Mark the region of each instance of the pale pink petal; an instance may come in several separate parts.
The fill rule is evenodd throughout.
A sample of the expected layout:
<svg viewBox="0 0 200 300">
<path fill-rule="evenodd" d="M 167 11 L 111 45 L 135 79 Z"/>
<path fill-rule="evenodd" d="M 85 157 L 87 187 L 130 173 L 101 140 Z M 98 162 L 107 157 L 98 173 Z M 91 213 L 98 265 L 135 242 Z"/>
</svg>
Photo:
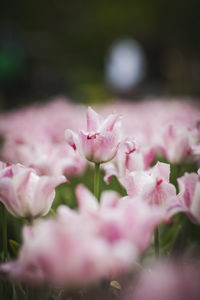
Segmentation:
<svg viewBox="0 0 200 300">
<path fill-rule="evenodd" d="M 19 201 L 16 200 L 16 193 L 12 183 L 9 178 L 4 178 L 0 179 L 0 200 L 5 206 L 11 214 L 18 215 L 21 208 Z"/>
<path fill-rule="evenodd" d="M 110 132 L 107 133 L 103 135 L 99 135 L 95 141 L 94 139 L 94 146 L 95 152 L 94 157 L 95 157 L 94 161 L 103 163 L 109 161 L 113 159 L 117 152 L 119 144 L 118 140 L 116 137 L 116 135 Z"/>
<path fill-rule="evenodd" d="M 84 155 L 85 156 L 87 160 L 92 161 L 94 157 L 94 140 L 92 139 L 88 139 L 88 133 L 87 133 L 84 131 L 80 131 L 78 137 L 79 137 L 80 145 L 80 153 Z"/>
<path fill-rule="evenodd" d="M 144 159 L 145 169 L 148 169 L 153 161 L 154 157 L 155 150 L 152 148 L 150 149 L 145 149 L 144 152 Z"/>
<path fill-rule="evenodd" d="M 120 118 L 120 115 L 116 114 L 112 114 L 108 116 L 103 122 L 101 126 L 101 132 L 113 131 L 115 126 L 117 122 Z"/>
<path fill-rule="evenodd" d="M 76 188 L 76 195 L 78 202 L 78 207 L 80 212 L 94 212 L 98 210 L 99 208 L 99 206 L 97 200 L 94 196 L 87 188 L 80 184 Z"/>
<path fill-rule="evenodd" d="M 194 195 L 195 187 L 198 181 L 198 175 L 194 173 L 185 173 L 185 175 L 177 179 L 179 187 L 179 194 L 182 196 L 186 206 L 189 207 L 191 206 L 193 195 Z"/>
<path fill-rule="evenodd" d="M 55 188 L 62 183 L 66 182 L 66 178 L 61 175 L 56 177 L 52 176 L 53 177 L 47 176 L 43 176 L 38 180 L 37 185 L 35 188 L 33 200 L 31 204 L 34 215 L 37 214 L 38 211 L 40 215 L 45 215 L 49 210 L 51 206 L 55 196 Z"/>
<path fill-rule="evenodd" d="M 158 161 L 154 167 L 153 166 L 152 173 L 156 178 L 161 179 L 167 182 L 169 182 L 170 169 L 170 165 L 165 163 L 159 162 Z"/>
<path fill-rule="evenodd" d="M 88 107 L 87 114 L 87 131 L 90 132 L 98 132 L 100 126 L 100 122 L 99 115 L 90 107 Z"/>
<path fill-rule="evenodd" d="M 126 176 L 126 180 L 125 183 L 127 192 L 129 196 L 136 197 L 140 196 L 145 199 L 149 197 L 154 190 L 156 182 L 155 178 L 146 172 L 144 171 L 135 171 L 130 173 Z"/>
<path fill-rule="evenodd" d="M 118 174 L 117 170 L 115 166 L 112 162 L 109 163 L 105 164 L 104 168 L 103 168 L 105 173 L 104 180 L 107 184 L 109 184 L 112 178 L 112 176 L 116 176 L 117 178 Z"/>
<path fill-rule="evenodd" d="M 138 249 L 143 250 L 147 248 L 150 244 L 152 239 L 152 235 L 155 229 L 158 225 L 166 220 L 165 216 L 161 210 L 153 207 L 150 207 L 145 203 L 138 198 L 137 199 L 133 199 L 129 197 L 125 197 L 124 202 L 121 207 L 123 211 L 123 218 L 125 234 L 131 239 L 138 248 Z"/>
<path fill-rule="evenodd" d="M 65 138 L 68 144 L 75 150 L 77 149 L 78 140 L 77 136 L 72 130 L 68 129 L 65 131 Z"/>
<path fill-rule="evenodd" d="M 170 218 L 176 214 L 182 212 L 186 213 L 186 214 L 191 216 L 192 218 L 192 215 L 189 208 L 185 206 L 182 200 L 182 196 L 181 198 L 180 195 L 178 195 L 176 196 L 171 198 L 170 201 L 168 201 L 166 205 L 166 209 L 168 213 L 169 217 Z"/>
<path fill-rule="evenodd" d="M 192 201 L 190 211 L 191 209 L 191 212 L 195 217 L 198 222 L 200 222 L 200 181 L 198 181 L 195 187 L 195 191 L 194 192 Z"/>
<path fill-rule="evenodd" d="M 89 161 L 100 163 L 106 162 L 112 159 L 116 155 L 118 148 L 119 142 L 118 144 L 118 139 L 116 139 L 116 137 L 113 133 L 109 132 L 103 135 L 101 134 L 98 135 L 93 138 L 88 138 L 88 134 L 83 131 L 80 131 L 79 136 L 82 152 Z"/>
<path fill-rule="evenodd" d="M 103 209 L 115 207 L 117 206 L 121 197 L 117 192 L 113 191 L 103 191 L 101 194 L 101 209 Z"/>
</svg>

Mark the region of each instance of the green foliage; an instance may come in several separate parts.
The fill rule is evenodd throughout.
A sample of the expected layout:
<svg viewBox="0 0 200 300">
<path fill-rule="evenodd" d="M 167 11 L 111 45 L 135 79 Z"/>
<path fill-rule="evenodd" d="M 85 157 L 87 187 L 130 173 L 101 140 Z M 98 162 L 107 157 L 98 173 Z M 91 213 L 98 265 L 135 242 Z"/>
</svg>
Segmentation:
<svg viewBox="0 0 200 300">
<path fill-rule="evenodd" d="M 181 177 L 187 172 L 189 173 L 194 172 L 196 173 L 198 169 L 196 161 L 192 163 L 178 164 L 170 164 L 170 182 L 175 185 L 176 188 L 178 193 L 178 187 L 177 178 Z"/>
<path fill-rule="evenodd" d="M 90 167 L 88 167 L 85 172 L 85 173 L 80 176 L 67 177 L 69 178 L 70 183 L 64 183 L 57 187 L 56 190 L 56 197 L 53 204 L 53 208 L 55 211 L 57 207 L 62 204 L 68 205 L 71 208 L 76 209 L 77 207 L 77 202 L 75 194 L 75 190 L 77 185 L 81 183 L 82 184 L 84 184 L 93 194 L 94 168 Z M 125 190 L 120 184 L 116 177 L 112 177 L 110 184 L 106 184 L 103 179 L 104 175 L 103 171 L 101 169 L 100 176 L 100 190 L 101 192 L 105 190 L 113 190 L 117 191 L 120 195 L 124 196 L 126 195 L 126 191 Z"/>
<path fill-rule="evenodd" d="M 9 244 L 14 256 L 17 256 L 18 251 L 20 247 L 20 244 L 17 242 L 13 240 L 9 240 Z"/>
</svg>

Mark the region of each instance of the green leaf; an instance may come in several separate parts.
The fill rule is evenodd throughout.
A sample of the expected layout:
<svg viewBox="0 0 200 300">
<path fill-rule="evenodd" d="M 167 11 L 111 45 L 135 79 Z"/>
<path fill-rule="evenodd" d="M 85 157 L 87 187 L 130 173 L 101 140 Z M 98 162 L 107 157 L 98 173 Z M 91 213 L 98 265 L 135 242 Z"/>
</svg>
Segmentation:
<svg viewBox="0 0 200 300">
<path fill-rule="evenodd" d="M 15 241 L 10 239 L 9 242 L 9 244 L 14 255 L 16 256 L 20 247 L 20 244 L 19 243 Z"/>
</svg>

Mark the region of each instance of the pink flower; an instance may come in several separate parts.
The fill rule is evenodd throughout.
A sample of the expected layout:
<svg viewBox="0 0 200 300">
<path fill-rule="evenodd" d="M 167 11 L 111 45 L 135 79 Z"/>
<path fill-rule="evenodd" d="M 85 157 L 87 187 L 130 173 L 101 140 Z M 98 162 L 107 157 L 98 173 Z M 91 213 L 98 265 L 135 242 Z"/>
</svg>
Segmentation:
<svg viewBox="0 0 200 300">
<path fill-rule="evenodd" d="M 174 163 L 189 162 L 195 160 L 200 156 L 199 150 L 200 140 L 200 129 L 199 122 L 194 126 L 190 126 L 188 123 L 184 124 L 172 123 L 165 127 L 162 134 L 162 138 L 161 149 L 168 161 Z"/>
<path fill-rule="evenodd" d="M 170 209 L 175 212 L 173 213 L 181 212 L 185 212 L 190 218 L 193 222 L 195 222 L 199 223 L 200 221 L 200 179 L 199 174 L 193 173 L 186 173 L 181 177 L 177 179 L 179 188 L 179 194 L 178 194 L 176 202 L 172 203 Z"/>
<path fill-rule="evenodd" d="M 76 175 L 81 173 L 85 170 L 86 160 L 80 156 L 78 152 L 73 151 L 71 147 L 65 143 L 52 144 L 47 142 L 43 144 L 37 142 L 32 144 L 30 143 L 26 143 L 19 145 L 9 145 L 15 148 L 14 160 L 28 167 L 30 167 L 37 171 L 37 174 L 42 175 L 47 175 L 54 176 L 63 175 L 63 174 L 67 176 L 72 175 Z"/>
<path fill-rule="evenodd" d="M 10 213 L 17 217 L 33 218 L 34 217 L 42 216 L 48 213 L 49 209 L 50 209 L 55 196 L 55 187 L 60 184 L 66 181 L 66 178 L 63 176 L 52 177 L 48 176 L 38 176 L 34 170 L 30 168 L 27 168 L 20 164 L 8 166 L 0 170 L 0 200 L 6 207 Z"/>
<path fill-rule="evenodd" d="M 9 274 L 12 279 L 32 284 L 41 284 L 45 282 L 55 285 L 63 285 L 69 287 L 91 284 L 101 279 L 110 277 L 111 275 L 116 276 L 130 268 L 137 256 L 133 246 L 128 241 L 122 240 L 115 243 L 111 243 L 97 232 L 95 223 L 67 207 L 62 206 L 58 210 L 58 215 L 56 219 L 42 220 L 38 221 L 33 227 L 25 227 L 23 231 L 23 244 L 20 250 L 18 261 L 8 263 L 1 266 L 1 270 Z"/>
<path fill-rule="evenodd" d="M 176 199 L 176 190 L 174 185 L 169 182 L 170 165 L 164 163 L 158 162 L 155 166 L 148 171 L 135 171 L 127 174 L 125 182 L 126 182 L 126 187 L 129 197 L 135 198 L 146 203 L 151 206 L 157 207 L 165 212 L 166 218 L 171 216 L 169 208 L 171 204 L 175 203 Z"/>
<path fill-rule="evenodd" d="M 111 114 L 105 120 L 99 115 L 90 107 L 88 107 L 87 114 L 87 131 L 81 130 L 78 135 L 69 129 L 66 130 L 65 134 L 68 144 L 74 148 L 74 150 L 78 149 L 81 154 L 86 157 L 87 160 L 97 163 L 101 163 L 109 161 L 114 158 L 117 152 L 119 144 L 119 115 Z"/>
<path fill-rule="evenodd" d="M 78 201 L 78 208 L 81 214 L 85 215 L 89 219 L 90 219 L 98 225 L 97 229 L 100 235 L 107 239 L 111 244 L 121 240 L 126 240 L 132 243 L 136 248 L 140 252 L 147 248 L 151 243 L 153 231 L 159 224 L 165 220 L 165 217 L 162 211 L 148 206 L 145 202 L 139 201 L 135 201 L 130 197 L 121 198 L 116 192 L 108 191 L 103 192 L 99 204 L 96 198 L 83 185 L 79 185 L 76 190 L 76 193 Z"/>
<path fill-rule="evenodd" d="M 115 175 L 121 183 L 122 185 L 126 184 L 124 182 L 127 171 L 129 172 L 139 170 L 145 170 L 149 168 L 152 161 L 153 160 L 154 152 L 152 148 L 145 148 L 137 147 L 135 142 L 130 138 L 126 138 L 123 142 L 120 143 L 119 149 L 115 158 L 113 161 L 109 163 L 104 166 L 105 176 L 104 180 L 108 183 L 110 182 L 112 176 Z"/>
<path fill-rule="evenodd" d="M 169 260 L 160 262 L 153 266 L 143 269 L 139 277 L 136 281 L 131 282 L 130 286 L 124 294 L 125 294 L 124 300 L 166 300 L 196 300 L 200 299 L 200 288 L 199 283 L 200 273 L 198 264 L 199 264 L 198 260 L 196 261 L 182 261 L 174 262 Z"/>
<path fill-rule="evenodd" d="M 39 175 L 52 175 L 56 176 L 61 174 L 70 175 L 75 175 L 79 174 L 83 171 L 87 161 L 77 152 L 73 151 L 70 146 L 66 145 L 64 134 L 65 128 L 78 129 L 81 125 L 85 110 L 81 107 L 77 106 L 62 99 L 58 100 L 56 100 L 45 105 L 38 105 L 14 111 L 10 113 L 1 114 L 0 119 L 0 133 L 3 137 L 3 144 L 0 150 L 0 155 L 3 160 L 12 163 L 20 163 L 28 167 L 31 167 L 35 169 Z"/>
</svg>

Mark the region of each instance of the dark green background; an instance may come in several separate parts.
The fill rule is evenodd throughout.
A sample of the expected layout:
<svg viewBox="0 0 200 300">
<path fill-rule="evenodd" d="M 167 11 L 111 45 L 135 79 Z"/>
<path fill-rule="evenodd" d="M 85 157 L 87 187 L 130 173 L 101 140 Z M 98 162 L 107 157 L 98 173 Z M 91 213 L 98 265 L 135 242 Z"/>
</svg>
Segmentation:
<svg viewBox="0 0 200 300">
<path fill-rule="evenodd" d="M 3 108 L 8 108 L 21 103 L 50 97 L 59 94 L 63 94 L 84 102 L 96 101 L 113 96 L 104 84 L 104 66 L 105 56 L 111 44 L 121 38 L 134 38 L 142 44 L 148 61 L 148 70 L 146 79 L 140 87 L 133 93 L 133 97 L 139 97 L 147 94 L 160 95 L 190 95 L 199 96 L 200 92 L 199 84 L 200 74 L 200 2 L 196 0 L 186 1 L 158 0 L 112 1 L 98 0 L 88 1 L 44 0 L 22 0 L 14 1 L 1 1 L 0 8 L 0 96 Z"/>
</svg>

